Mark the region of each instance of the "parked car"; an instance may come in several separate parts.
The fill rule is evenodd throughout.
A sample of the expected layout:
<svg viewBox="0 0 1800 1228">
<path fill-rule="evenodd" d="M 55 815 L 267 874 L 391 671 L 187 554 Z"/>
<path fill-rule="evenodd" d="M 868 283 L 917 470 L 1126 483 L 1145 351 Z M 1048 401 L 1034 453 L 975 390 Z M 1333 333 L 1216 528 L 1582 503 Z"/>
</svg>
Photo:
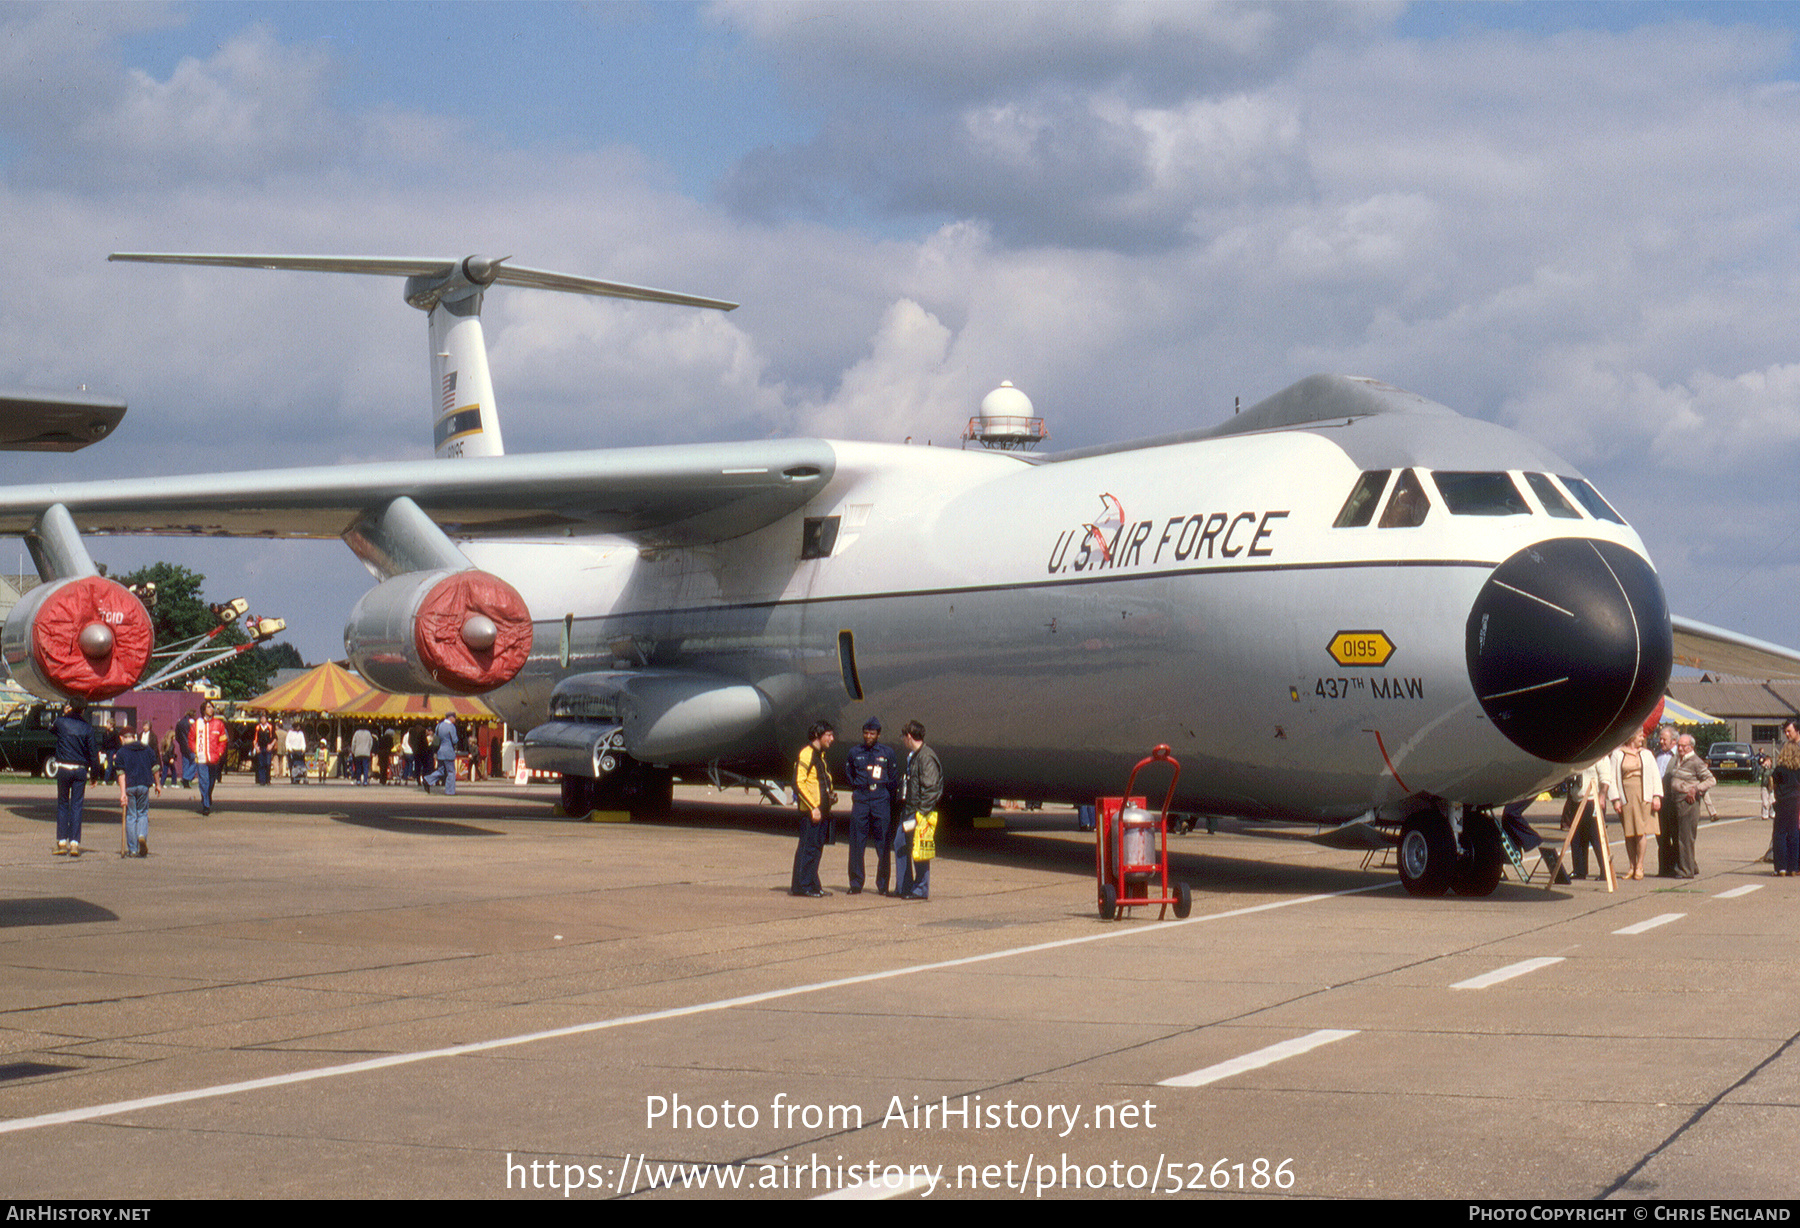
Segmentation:
<svg viewBox="0 0 1800 1228">
<path fill-rule="evenodd" d="M 15 709 L 0 724 L 0 763 L 6 770 L 37 775 L 48 775 L 47 766 L 53 756 L 55 745 L 54 723 L 65 705 L 39 702 Z M 135 724 L 136 708 L 107 704 L 87 706 L 87 719 L 99 731 L 116 724 Z"/>
<path fill-rule="evenodd" d="M 1753 773 L 1757 764 L 1757 755 L 1749 744 L 1730 742 L 1717 742 L 1710 747 L 1705 757 L 1708 766 L 1716 773 L 1723 771 Z"/>
</svg>

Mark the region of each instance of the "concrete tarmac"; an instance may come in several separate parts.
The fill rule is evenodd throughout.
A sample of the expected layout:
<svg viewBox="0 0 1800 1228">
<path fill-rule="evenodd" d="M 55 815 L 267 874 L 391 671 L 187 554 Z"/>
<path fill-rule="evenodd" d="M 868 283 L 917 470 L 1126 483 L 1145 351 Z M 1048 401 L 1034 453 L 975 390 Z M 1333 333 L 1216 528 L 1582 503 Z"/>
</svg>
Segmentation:
<svg viewBox="0 0 1800 1228">
<path fill-rule="evenodd" d="M 552 818 L 552 790 L 483 783 L 448 799 L 401 787 L 255 785 L 231 776 L 208 819 L 179 787 L 152 803 L 149 859 L 119 859 L 116 794 L 90 789 L 84 857 L 54 858 L 54 788 L 42 782 L 0 782 L 0 1193 L 11 1199 L 238 1197 L 814 1197 L 830 1193 L 934 1198 L 1120 1196 L 1791 1199 L 1800 1110 L 1794 940 L 1800 882 L 1770 876 L 1752 789 L 1720 789 L 1721 821 L 1701 827 L 1699 880 L 1518 885 L 1481 900 L 1407 898 L 1392 871 L 1304 840 L 1311 828 L 1240 823 L 1171 840 L 1173 871 L 1196 889 L 1191 919 L 1096 919 L 1092 845 L 1064 813 L 1013 815 L 1010 830 L 953 837 L 937 865 L 928 903 L 876 896 L 845 894 L 845 842 L 826 849 L 824 901 L 788 896 L 795 819 L 738 795 L 679 789 L 674 820 L 616 826 Z"/>
</svg>

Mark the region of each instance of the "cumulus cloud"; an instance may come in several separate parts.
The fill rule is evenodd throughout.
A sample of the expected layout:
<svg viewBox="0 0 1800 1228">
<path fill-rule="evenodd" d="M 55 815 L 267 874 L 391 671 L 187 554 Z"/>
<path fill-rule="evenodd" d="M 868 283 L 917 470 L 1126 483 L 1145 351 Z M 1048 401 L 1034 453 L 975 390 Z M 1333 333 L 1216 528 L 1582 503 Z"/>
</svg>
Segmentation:
<svg viewBox="0 0 1800 1228">
<path fill-rule="evenodd" d="M 811 141 L 759 149 L 741 160 L 721 187 L 721 197 L 746 216 L 843 218 L 861 203 L 901 216 L 977 218 L 1007 242 L 1159 250 L 1180 244 L 1190 231 L 1310 189 L 1295 104 L 1268 85 L 1320 43 L 1362 37 L 1396 10 L 1374 5 L 1130 4 L 795 6 L 776 4 L 721 5 L 714 11 L 747 31 L 793 89 L 828 115 Z"/>
<path fill-rule="evenodd" d="M 1103 87 L 1123 79 L 1152 96 L 1185 96 L 1199 81 L 1208 89 L 1233 89 L 1273 75 L 1319 44 L 1380 28 L 1401 10 L 1397 4 L 1305 5 L 1278 2 L 1204 3 L 1128 0 L 1075 4 L 1055 2 L 942 4 L 921 0 L 880 4 L 729 0 L 713 5 L 714 19 L 745 31 L 804 104 L 859 102 L 872 96 L 904 99 L 911 106 L 944 105 L 952 110 L 980 99 L 1032 91 L 1045 81 Z"/>
<path fill-rule="evenodd" d="M 1546 440 L 1561 438 L 1563 449 L 1578 460 L 1608 462 L 1624 457 L 1642 462 L 1647 444 L 1649 459 L 1673 474 L 1760 467 L 1771 450 L 1791 454 L 1800 442 L 1800 363 L 1785 363 L 1731 375 L 1696 370 L 1686 380 L 1665 382 L 1625 364 L 1619 355 L 1593 349 L 1560 355 L 1539 374 L 1538 387 L 1506 406 L 1507 414 L 1527 433 Z"/>
<path fill-rule="evenodd" d="M 0 125 L 17 161 L 45 164 L 63 155 L 69 134 L 95 109 L 114 105 L 126 92 L 126 75 L 114 44 L 122 36 L 176 21 L 168 6 L 155 4 L 105 5 L 19 4 L 0 7 Z"/>
<path fill-rule="evenodd" d="M 340 66 L 321 44 L 286 44 L 266 25 L 251 25 L 202 56 L 183 57 L 165 78 L 118 62 L 112 38 L 175 19 L 164 6 L 52 5 L 0 11 L 0 103 L 10 107 L 0 126 L 19 151 L 9 177 L 15 182 L 94 195 L 159 189 L 178 192 L 209 184 L 247 185 L 282 180 L 297 184 L 348 170 L 390 182 L 398 171 L 454 156 L 457 140 L 470 140 L 460 121 L 384 106 L 346 113 L 335 97 Z"/>
<path fill-rule="evenodd" d="M 751 438 L 791 427 L 778 384 L 767 378 L 766 364 L 752 338 L 722 315 L 657 305 L 569 299 L 550 295 L 516 295 L 492 315 L 495 337 L 489 353 L 498 378 L 512 376 L 496 388 L 510 445 L 519 450 L 684 442 L 723 436 Z"/>
<path fill-rule="evenodd" d="M 721 186 L 721 197 L 747 217 L 840 217 L 858 201 L 904 216 L 977 218 L 1010 243 L 1165 249 L 1226 218 L 1310 190 L 1296 105 L 1281 94 L 1232 87 L 1264 49 L 1248 27 L 1286 27 L 1288 17 L 1320 9 L 1286 5 L 1272 11 L 1233 8 L 1216 23 L 1207 20 L 1204 56 L 1182 38 L 1172 40 L 1188 50 L 1182 84 L 1144 82 L 1144 69 L 1171 53 L 1156 16 L 1196 18 L 1213 10 L 1125 13 L 1102 6 L 1056 6 L 1033 40 L 1047 44 L 1044 57 L 1019 61 L 1009 73 L 983 74 L 981 57 L 963 64 L 967 87 L 915 92 L 906 106 L 870 109 L 867 94 L 833 112 L 808 143 L 757 150 L 740 161 Z M 1017 16 L 1016 10 L 932 6 L 922 12 L 946 14 L 950 24 Z M 1154 44 L 1155 55 L 1113 59 L 1125 45 L 1144 52 Z M 969 45 L 992 52 L 997 44 L 989 32 Z M 1105 73 L 1080 67 L 1096 58 L 1109 64 Z M 796 50 L 782 41 L 783 63 Z"/>
<path fill-rule="evenodd" d="M 131 70 L 125 90 L 111 107 L 88 114 L 72 135 L 90 157 L 105 162 L 106 173 L 188 180 L 196 176 L 258 177 L 274 168 L 291 168 L 297 162 L 314 166 L 333 153 L 339 130 L 324 102 L 330 61 L 321 50 L 280 46 L 268 29 L 258 28 L 230 41 L 207 60 L 184 58 L 169 78 L 160 82 L 141 70 Z"/>
<path fill-rule="evenodd" d="M 954 391 L 964 385 L 951 363 L 952 332 L 915 302 L 903 299 L 891 305 L 873 339 L 870 354 L 847 370 L 832 399 L 807 411 L 805 418 L 828 434 L 846 434 L 887 438 L 930 435 L 932 426 L 943 427 Z M 849 425 L 849 432 L 830 429 Z"/>
</svg>

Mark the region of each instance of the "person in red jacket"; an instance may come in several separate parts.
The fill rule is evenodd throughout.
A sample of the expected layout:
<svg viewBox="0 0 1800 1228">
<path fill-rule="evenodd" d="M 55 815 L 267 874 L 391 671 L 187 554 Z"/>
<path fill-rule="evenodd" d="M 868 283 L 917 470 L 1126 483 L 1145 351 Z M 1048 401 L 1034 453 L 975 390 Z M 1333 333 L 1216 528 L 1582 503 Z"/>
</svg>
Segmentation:
<svg viewBox="0 0 1800 1228">
<path fill-rule="evenodd" d="M 212 790 L 223 770 L 229 738 L 226 722 L 216 716 L 214 705 L 210 702 L 205 704 L 202 717 L 192 723 L 192 747 L 201 793 L 201 815 L 209 815 L 212 808 Z"/>
</svg>

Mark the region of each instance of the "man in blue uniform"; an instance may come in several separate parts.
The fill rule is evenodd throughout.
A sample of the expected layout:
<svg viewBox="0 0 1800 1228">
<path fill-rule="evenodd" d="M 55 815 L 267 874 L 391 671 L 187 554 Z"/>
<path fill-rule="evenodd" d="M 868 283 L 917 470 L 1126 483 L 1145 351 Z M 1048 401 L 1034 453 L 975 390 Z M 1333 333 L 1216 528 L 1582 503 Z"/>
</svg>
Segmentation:
<svg viewBox="0 0 1800 1228">
<path fill-rule="evenodd" d="M 862 745 L 850 749 L 847 761 L 847 775 L 853 798 L 850 821 L 849 894 L 861 893 L 865 879 L 865 849 L 872 841 L 877 851 L 877 885 L 879 894 L 886 896 L 890 875 L 891 853 L 888 834 L 901 774 L 897 757 L 891 748 L 879 742 L 881 722 L 872 716 L 864 725 Z"/>
<path fill-rule="evenodd" d="M 86 787 L 90 774 L 98 765 L 96 736 L 85 716 L 85 705 L 72 701 L 54 723 L 55 746 L 54 760 L 57 783 L 57 841 L 54 854 L 79 857 L 82 815 Z"/>
</svg>

